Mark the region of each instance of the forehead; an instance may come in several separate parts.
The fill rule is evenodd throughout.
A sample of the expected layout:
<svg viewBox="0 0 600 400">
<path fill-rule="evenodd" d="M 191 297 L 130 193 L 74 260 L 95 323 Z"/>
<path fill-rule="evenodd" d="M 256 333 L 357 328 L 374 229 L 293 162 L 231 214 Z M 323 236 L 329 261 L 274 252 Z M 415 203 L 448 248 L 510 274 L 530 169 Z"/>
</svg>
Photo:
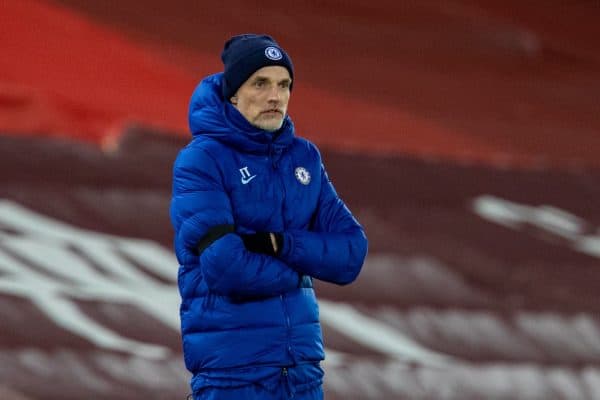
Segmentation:
<svg viewBox="0 0 600 400">
<path fill-rule="evenodd" d="M 267 66 L 261 68 L 256 71 L 248 78 L 247 82 L 258 78 L 262 78 L 270 80 L 277 82 L 284 80 L 289 80 L 291 79 L 287 68 L 280 66 Z"/>
</svg>

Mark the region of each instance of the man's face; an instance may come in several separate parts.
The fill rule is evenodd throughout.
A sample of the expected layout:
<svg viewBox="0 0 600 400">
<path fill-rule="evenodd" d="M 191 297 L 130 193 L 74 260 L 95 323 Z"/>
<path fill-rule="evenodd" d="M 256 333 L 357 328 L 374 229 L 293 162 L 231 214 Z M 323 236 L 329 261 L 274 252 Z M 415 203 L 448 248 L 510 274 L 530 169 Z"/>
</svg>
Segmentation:
<svg viewBox="0 0 600 400">
<path fill-rule="evenodd" d="M 290 95 L 291 78 L 287 69 L 281 66 L 268 66 L 259 69 L 244 82 L 230 101 L 251 124 L 261 129 L 268 131 L 275 131 L 281 128 L 286 113 Z"/>
</svg>

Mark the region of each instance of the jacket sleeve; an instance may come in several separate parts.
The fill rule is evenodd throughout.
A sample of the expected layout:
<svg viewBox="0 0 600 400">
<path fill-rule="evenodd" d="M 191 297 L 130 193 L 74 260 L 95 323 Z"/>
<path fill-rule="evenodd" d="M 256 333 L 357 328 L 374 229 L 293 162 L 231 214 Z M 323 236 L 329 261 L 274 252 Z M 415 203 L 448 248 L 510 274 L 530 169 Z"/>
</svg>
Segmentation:
<svg viewBox="0 0 600 400">
<path fill-rule="evenodd" d="M 217 226 L 229 226 L 233 228 L 235 224 L 229 198 L 223 186 L 222 176 L 216 162 L 209 153 L 200 148 L 187 147 L 179 155 L 175 162 L 173 176 L 173 192 L 170 210 L 171 220 L 175 230 L 175 250 L 180 264 L 193 267 L 199 265 L 204 279 L 209 289 L 218 294 L 240 298 L 275 296 L 296 289 L 299 282 L 299 274 L 279 259 L 247 251 L 241 238 L 236 233 L 227 233 L 211 243 L 199 255 L 197 248 L 201 240 Z"/>
<path fill-rule="evenodd" d="M 291 230 L 283 233 L 284 239 L 283 251 L 280 258 L 297 270 L 302 273 L 324 281 L 339 284 L 348 284 L 355 280 L 361 269 L 367 253 L 367 239 L 363 229 L 337 194 L 322 164 L 321 166 L 320 181 L 321 188 L 317 208 L 314 215 L 314 219 L 310 230 Z"/>
</svg>

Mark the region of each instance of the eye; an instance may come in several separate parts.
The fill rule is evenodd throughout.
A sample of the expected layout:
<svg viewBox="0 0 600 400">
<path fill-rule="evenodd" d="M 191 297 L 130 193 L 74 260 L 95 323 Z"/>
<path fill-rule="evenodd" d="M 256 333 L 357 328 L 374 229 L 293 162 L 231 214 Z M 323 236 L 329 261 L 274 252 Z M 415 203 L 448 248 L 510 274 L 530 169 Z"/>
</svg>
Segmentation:
<svg viewBox="0 0 600 400">
<path fill-rule="evenodd" d="M 254 85 L 255 87 L 261 89 L 259 88 L 263 88 L 265 85 L 265 81 L 263 80 L 259 80 L 254 83 Z"/>
<path fill-rule="evenodd" d="M 280 83 L 280 87 L 286 89 L 290 87 L 291 83 L 288 81 L 284 81 Z"/>
</svg>

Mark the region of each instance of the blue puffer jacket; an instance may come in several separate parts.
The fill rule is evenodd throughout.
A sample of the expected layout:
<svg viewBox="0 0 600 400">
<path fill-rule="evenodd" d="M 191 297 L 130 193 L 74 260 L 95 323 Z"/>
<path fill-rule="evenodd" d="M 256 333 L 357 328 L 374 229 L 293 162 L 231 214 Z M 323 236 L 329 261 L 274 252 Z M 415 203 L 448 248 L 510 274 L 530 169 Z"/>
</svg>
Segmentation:
<svg viewBox="0 0 600 400">
<path fill-rule="evenodd" d="M 242 368 L 252 366 L 278 367 L 320 362 L 324 357 L 317 303 L 310 279 L 314 278 L 338 284 L 348 284 L 357 278 L 367 252 L 367 241 L 363 230 L 337 195 L 324 170 L 318 150 L 308 141 L 294 136 L 294 127 L 288 116 L 277 135 L 252 127 L 235 108 L 221 98 L 221 73 L 203 79 L 192 96 L 189 117 L 193 140 L 180 153 L 174 165 L 173 192 L 170 213 L 175 232 L 175 248 L 180 267 L 178 281 L 182 302 L 180 311 L 185 363 L 190 372 L 199 376 L 244 374 Z M 238 233 L 259 232 L 283 232 L 283 252 L 277 258 L 247 251 Z M 234 226 L 235 233 L 227 233 L 215 240 L 199 254 L 198 245 L 216 226 Z"/>
</svg>

